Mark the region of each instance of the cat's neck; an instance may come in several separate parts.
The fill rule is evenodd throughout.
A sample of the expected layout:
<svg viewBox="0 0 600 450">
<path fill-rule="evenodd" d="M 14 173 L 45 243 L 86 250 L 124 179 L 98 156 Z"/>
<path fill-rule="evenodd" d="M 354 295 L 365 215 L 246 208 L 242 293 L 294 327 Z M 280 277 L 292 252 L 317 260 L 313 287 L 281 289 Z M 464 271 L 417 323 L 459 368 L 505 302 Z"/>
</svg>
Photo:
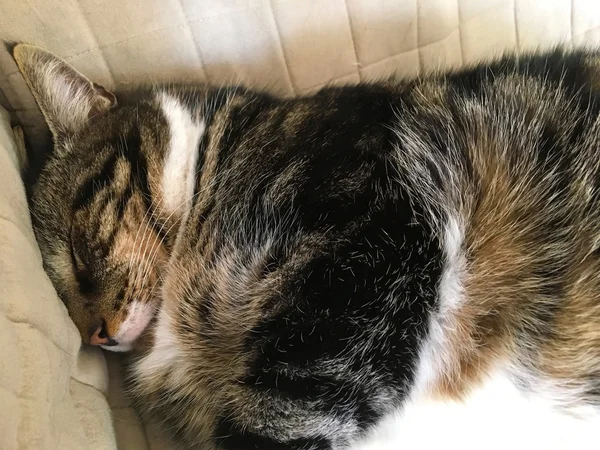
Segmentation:
<svg viewBox="0 0 600 450">
<path fill-rule="evenodd" d="M 199 108 L 195 111 L 178 96 L 166 90 L 157 90 L 154 100 L 162 113 L 156 132 L 165 141 L 165 145 L 159 146 L 164 150 L 159 154 L 146 155 L 147 160 L 153 162 L 148 164 L 148 176 L 150 183 L 150 200 L 147 204 L 146 218 L 168 246 L 174 245 L 182 223 L 187 217 L 197 195 L 196 184 L 199 170 L 198 166 L 201 142 L 206 130 L 206 123 Z"/>
<path fill-rule="evenodd" d="M 162 113 L 163 135 L 166 141 L 159 165 L 155 165 L 152 177 L 155 181 L 155 188 L 152 194 L 156 219 L 168 232 L 168 239 L 174 246 L 182 224 L 186 221 L 194 204 L 201 204 L 211 193 L 214 187 L 221 139 L 226 134 L 228 127 L 228 116 L 232 106 L 244 101 L 238 94 L 245 91 L 235 87 L 226 88 L 192 87 L 169 87 L 155 91 L 154 100 Z"/>
</svg>

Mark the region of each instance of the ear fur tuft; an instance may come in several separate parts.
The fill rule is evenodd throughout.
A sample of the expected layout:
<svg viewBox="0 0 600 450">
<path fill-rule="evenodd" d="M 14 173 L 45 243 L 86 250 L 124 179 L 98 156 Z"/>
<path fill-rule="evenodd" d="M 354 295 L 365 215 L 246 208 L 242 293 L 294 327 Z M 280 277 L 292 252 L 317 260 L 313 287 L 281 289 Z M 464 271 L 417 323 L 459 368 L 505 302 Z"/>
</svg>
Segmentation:
<svg viewBox="0 0 600 450">
<path fill-rule="evenodd" d="M 76 132 L 85 125 L 89 118 L 103 114 L 117 104 L 116 97 L 100 85 L 92 82 L 65 61 L 49 52 L 34 45 L 6 43 L 7 48 L 11 53 L 18 67 L 37 102 L 56 140 Z"/>
</svg>

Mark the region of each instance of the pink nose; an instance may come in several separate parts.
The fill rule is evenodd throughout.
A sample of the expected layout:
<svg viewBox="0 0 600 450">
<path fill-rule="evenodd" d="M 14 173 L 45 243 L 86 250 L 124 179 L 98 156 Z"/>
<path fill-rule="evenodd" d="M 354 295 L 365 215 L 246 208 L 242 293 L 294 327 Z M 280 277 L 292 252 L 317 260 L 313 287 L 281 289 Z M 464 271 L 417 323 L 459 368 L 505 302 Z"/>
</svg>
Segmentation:
<svg viewBox="0 0 600 450">
<path fill-rule="evenodd" d="M 102 320 L 99 326 L 91 333 L 90 340 L 90 344 L 93 345 L 110 346 L 114 346 L 118 344 L 115 340 L 110 337 L 107 331 L 106 321 Z"/>
<path fill-rule="evenodd" d="M 109 341 L 109 339 L 105 331 L 103 326 L 101 326 L 96 329 L 96 331 L 91 335 L 90 340 L 90 344 L 93 345 L 106 345 Z"/>
</svg>

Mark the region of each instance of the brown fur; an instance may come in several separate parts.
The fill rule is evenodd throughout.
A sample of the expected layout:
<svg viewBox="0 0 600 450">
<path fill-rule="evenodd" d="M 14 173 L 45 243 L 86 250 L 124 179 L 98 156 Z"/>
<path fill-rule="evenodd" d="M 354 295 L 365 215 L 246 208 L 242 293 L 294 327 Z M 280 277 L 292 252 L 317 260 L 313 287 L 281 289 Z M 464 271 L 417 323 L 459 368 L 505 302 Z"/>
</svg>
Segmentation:
<svg viewBox="0 0 600 450">
<path fill-rule="evenodd" d="M 417 381 L 420 357 L 429 358 L 437 371 L 428 387 L 433 395 L 461 400 L 499 366 L 524 391 L 552 395 L 557 404 L 600 407 L 600 187 L 598 70 L 596 53 L 554 51 L 547 54 L 511 57 L 456 73 L 322 91 L 313 96 L 283 100 L 237 88 L 158 88 L 139 101 L 114 107 L 109 94 L 42 50 L 27 47 L 14 53 L 52 128 L 58 147 L 33 192 L 34 222 L 47 269 L 85 339 L 102 316 L 110 333 L 127 319 L 129 298 L 154 306 L 158 312 L 144 338 L 144 350 L 131 368 L 131 394 L 146 414 L 157 417 L 190 448 L 237 448 L 242 438 L 256 448 L 316 449 L 342 448 L 406 398 Z M 193 147 L 199 159 L 190 202 L 170 212 L 162 193 L 162 170 L 170 144 L 169 114 L 162 109 L 160 97 L 165 95 L 194 121 L 203 121 L 203 136 Z M 75 115 L 49 104 L 56 74 L 75 78 Z M 85 289 L 79 269 L 92 273 L 97 289 Z M 37 69 L 34 63 L 49 63 L 53 70 Z"/>
</svg>

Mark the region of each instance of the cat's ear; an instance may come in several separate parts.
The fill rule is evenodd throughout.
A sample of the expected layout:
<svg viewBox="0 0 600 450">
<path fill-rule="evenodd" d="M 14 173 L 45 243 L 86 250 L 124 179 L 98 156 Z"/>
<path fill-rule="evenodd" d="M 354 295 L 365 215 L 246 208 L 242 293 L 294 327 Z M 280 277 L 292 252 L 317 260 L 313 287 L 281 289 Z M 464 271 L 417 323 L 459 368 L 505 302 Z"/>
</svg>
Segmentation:
<svg viewBox="0 0 600 450">
<path fill-rule="evenodd" d="M 117 104 L 116 97 L 101 86 L 92 82 L 62 59 L 45 50 L 35 46 L 26 44 L 19 44 L 15 45 L 7 44 L 7 48 L 12 55 L 27 84 L 32 92 L 55 138 L 60 138 L 73 133 L 80 129 L 91 117 L 102 114 Z"/>
</svg>

